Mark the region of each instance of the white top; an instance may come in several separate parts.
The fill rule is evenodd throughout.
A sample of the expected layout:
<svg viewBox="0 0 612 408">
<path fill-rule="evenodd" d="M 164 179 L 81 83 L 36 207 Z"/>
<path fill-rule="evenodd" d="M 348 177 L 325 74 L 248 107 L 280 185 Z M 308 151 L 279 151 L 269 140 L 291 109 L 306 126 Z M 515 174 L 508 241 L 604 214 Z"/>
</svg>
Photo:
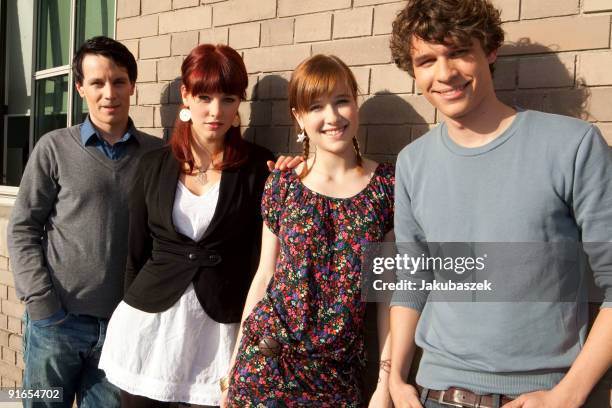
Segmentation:
<svg viewBox="0 0 612 408">
<path fill-rule="evenodd" d="M 192 283 L 180 299 L 169 309 L 160 313 L 147 313 L 121 302 L 110 319 L 99 367 L 104 370 L 109 381 L 127 392 L 161 401 L 184 402 L 201 405 L 220 405 L 219 379 L 228 373 L 230 360 L 240 324 L 221 324 L 210 318 L 203 309 L 196 297 Z M 202 237 L 212 219 L 219 197 L 219 182 L 201 196 L 194 195 L 179 180 L 173 210 L 173 223 L 178 232 L 196 241 Z"/>
</svg>

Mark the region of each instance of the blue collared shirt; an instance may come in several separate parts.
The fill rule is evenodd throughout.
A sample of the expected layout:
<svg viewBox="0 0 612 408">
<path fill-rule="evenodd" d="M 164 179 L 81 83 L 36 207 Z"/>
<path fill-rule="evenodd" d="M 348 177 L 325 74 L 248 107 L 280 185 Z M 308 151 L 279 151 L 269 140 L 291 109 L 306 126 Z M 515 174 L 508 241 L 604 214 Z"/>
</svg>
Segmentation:
<svg viewBox="0 0 612 408">
<path fill-rule="evenodd" d="M 81 141 L 84 146 L 94 146 L 111 160 L 117 160 L 122 157 L 130 140 L 137 140 L 133 136 L 135 132 L 135 128 L 131 119 L 129 119 L 127 131 L 113 146 L 101 137 L 88 116 L 81 125 L 80 130 Z"/>
</svg>

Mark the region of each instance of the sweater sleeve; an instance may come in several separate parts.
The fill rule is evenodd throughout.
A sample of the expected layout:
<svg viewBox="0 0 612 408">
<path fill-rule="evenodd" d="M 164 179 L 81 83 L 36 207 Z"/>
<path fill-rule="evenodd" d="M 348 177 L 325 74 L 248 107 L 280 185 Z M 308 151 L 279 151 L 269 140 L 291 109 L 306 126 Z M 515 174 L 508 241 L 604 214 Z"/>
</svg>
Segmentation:
<svg viewBox="0 0 612 408">
<path fill-rule="evenodd" d="M 124 287 L 124 293 L 127 293 L 129 288 L 139 272 L 151 255 L 152 249 L 152 241 L 151 232 L 148 226 L 148 211 L 145 198 L 145 176 L 147 169 L 146 159 L 142 158 L 139 162 L 134 180 L 128 196 L 129 220 L 128 245 L 127 261 L 125 270 Z"/>
<path fill-rule="evenodd" d="M 418 256 L 427 250 L 425 244 L 426 237 L 414 215 L 410 193 L 410 173 L 408 156 L 404 150 L 398 157 L 395 175 L 395 205 L 394 228 L 397 249 L 400 255 Z M 422 290 L 407 290 L 396 290 L 393 294 L 390 305 L 409 307 L 421 312 L 425 306 L 429 292 Z M 422 270 L 412 273 L 404 269 L 397 269 L 396 274 L 396 281 L 410 281 L 415 282 L 417 288 L 421 287 L 421 280 L 433 280 L 433 275 L 432 271 Z"/>
<path fill-rule="evenodd" d="M 572 207 L 576 222 L 581 232 L 581 236 L 584 246 L 594 277 L 595 284 L 604 290 L 604 301 L 601 307 L 612 307 L 612 153 L 596 127 L 590 126 L 578 147 L 574 164 L 574 181 L 572 189 Z"/>
<path fill-rule="evenodd" d="M 15 281 L 16 291 L 19 299 L 25 302 L 27 312 L 32 320 L 39 320 L 48 318 L 62 309 L 62 305 L 56 292 L 47 266 L 43 249 L 46 234 L 45 228 L 49 223 L 49 218 L 55 206 L 59 189 L 58 160 L 52 147 L 51 136 L 47 134 L 35 146 L 26 166 L 20 185 L 18 195 L 10 219 L 8 227 L 8 247 Z"/>
</svg>

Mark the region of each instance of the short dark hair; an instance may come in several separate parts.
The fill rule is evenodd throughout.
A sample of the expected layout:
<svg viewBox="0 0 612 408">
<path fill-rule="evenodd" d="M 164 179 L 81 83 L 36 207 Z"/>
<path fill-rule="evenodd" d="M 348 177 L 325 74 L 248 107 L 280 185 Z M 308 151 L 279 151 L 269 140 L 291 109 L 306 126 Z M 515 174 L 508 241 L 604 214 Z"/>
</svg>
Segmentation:
<svg viewBox="0 0 612 408">
<path fill-rule="evenodd" d="M 98 36 L 89 39 L 83 43 L 74 56 L 72 63 L 72 67 L 75 83 L 82 84 L 83 78 L 82 61 L 87 54 L 100 55 L 110 59 L 116 64 L 126 69 L 131 83 L 135 83 L 137 78 L 137 64 L 133 55 L 126 46 L 119 42 L 110 38 L 103 36 Z"/>
<path fill-rule="evenodd" d="M 487 55 L 496 50 L 501 46 L 504 40 L 504 32 L 501 26 L 500 12 L 493 6 L 489 0 L 409 0 L 407 5 L 397 16 L 393 24 L 392 34 L 390 44 L 392 55 L 397 66 L 414 76 L 413 66 L 411 54 L 411 41 L 414 36 L 427 42 L 464 47 L 471 45 L 474 38 L 478 40 Z M 489 64 L 490 69 L 493 73 L 493 64 Z"/>
</svg>

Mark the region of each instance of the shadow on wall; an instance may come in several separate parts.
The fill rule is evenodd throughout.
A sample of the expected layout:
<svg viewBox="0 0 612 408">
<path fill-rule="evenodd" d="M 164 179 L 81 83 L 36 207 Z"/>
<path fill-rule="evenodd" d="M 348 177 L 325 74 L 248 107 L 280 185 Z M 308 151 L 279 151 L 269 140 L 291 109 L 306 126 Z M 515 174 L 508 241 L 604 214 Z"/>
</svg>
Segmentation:
<svg viewBox="0 0 612 408">
<path fill-rule="evenodd" d="M 425 133 L 429 130 L 428 121 L 416 111 L 409 101 L 412 98 L 421 98 L 413 95 L 403 96 L 390 93 L 386 91 L 381 91 L 368 98 L 360 105 L 360 144 L 362 152 L 368 157 L 379 162 L 395 163 L 396 155 L 409 143 Z"/>
<path fill-rule="evenodd" d="M 522 38 L 518 42 L 506 44 L 500 48 L 498 60 L 495 65 L 494 79 L 498 97 L 507 104 L 524 108 L 576 117 L 585 120 L 592 119 L 588 111 L 588 105 L 591 94 L 583 79 L 576 75 L 576 57 L 573 53 L 567 54 L 556 54 L 555 46 L 547 46 L 537 43 L 533 43 L 529 38 Z"/>
<path fill-rule="evenodd" d="M 180 94 L 181 79 L 178 77 L 172 81 L 163 89 L 161 97 L 161 103 L 159 117 L 160 123 L 156 123 L 156 126 L 162 125 L 163 129 L 163 137 L 164 141 L 168 141 L 172 133 L 175 121 L 182 102 Z"/>
<path fill-rule="evenodd" d="M 274 74 L 265 76 L 251 87 L 252 91 L 246 96 L 249 100 L 242 103 L 240 109 L 240 115 L 243 122 L 243 134 L 245 139 L 267 148 L 276 154 L 297 154 L 301 152 L 301 148 L 295 141 L 295 132 L 287 101 L 288 78 Z"/>
</svg>

